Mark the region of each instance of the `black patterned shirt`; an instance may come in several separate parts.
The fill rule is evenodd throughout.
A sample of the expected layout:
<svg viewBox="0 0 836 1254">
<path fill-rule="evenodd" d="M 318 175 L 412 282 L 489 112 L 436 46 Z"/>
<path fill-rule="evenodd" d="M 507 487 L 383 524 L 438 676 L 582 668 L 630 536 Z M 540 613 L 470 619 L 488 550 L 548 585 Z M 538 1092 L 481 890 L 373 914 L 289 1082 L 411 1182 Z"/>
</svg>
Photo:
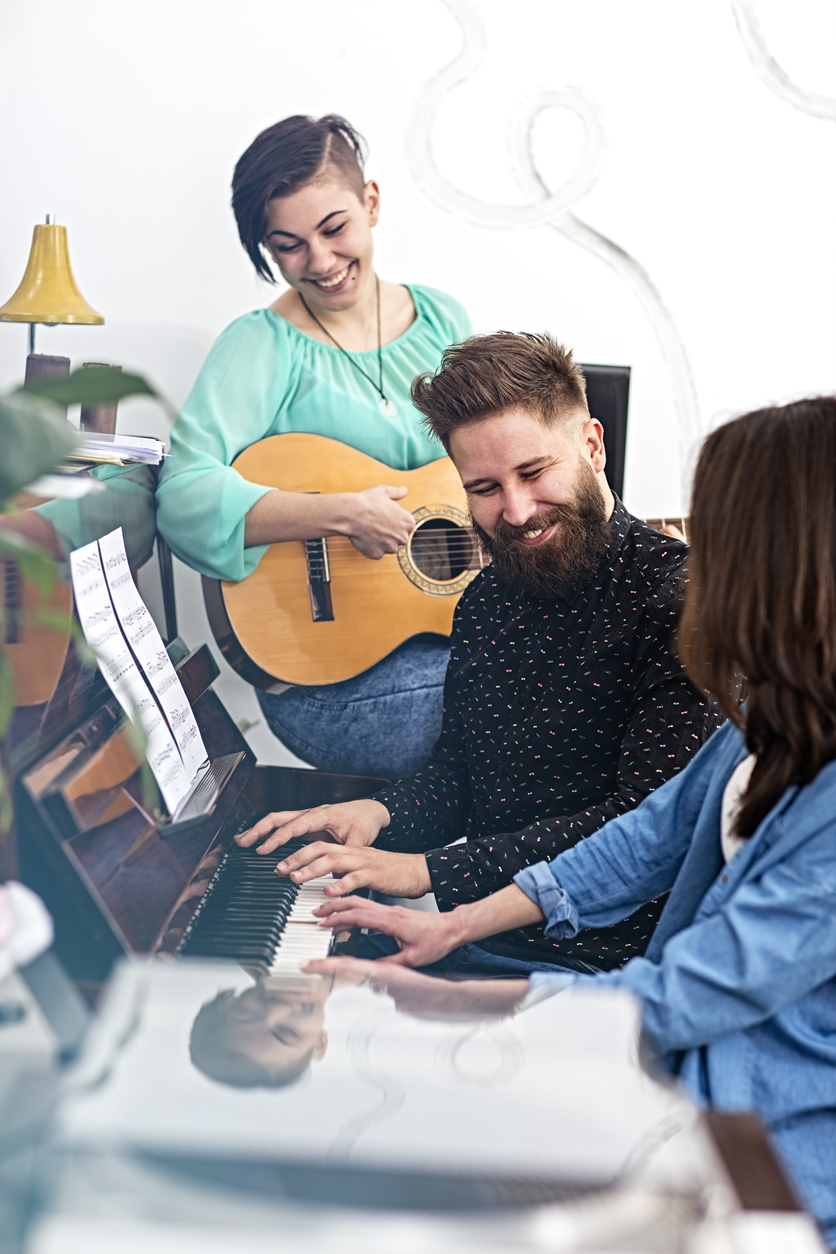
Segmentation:
<svg viewBox="0 0 836 1254">
<path fill-rule="evenodd" d="M 527 865 L 552 858 L 637 804 L 649 793 L 683 768 L 721 721 L 715 706 L 689 681 L 678 658 L 674 640 L 686 547 L 636 519 L 616 500 L 608 546 L 595 578 L 565 599 L 542 601 L 516 591 L 490 566 L 479 574 L 464 593 L 454 616 L 441 734 L 424 769 L 376 794 L 390 812 L 392 824 L 377 837 L 376 847 L 426 854 L 434 893 L 441 911 L 484 897 L 509 884 L 514 874 Z M 533 961 L 579 961 L 610 970 L 644 951 L 662 906 L 653 902 L 613 928 L 583 931 L 571 940 L 553 941 L 538 927 L 518 929 L 485 945 Z"/>
</svg>

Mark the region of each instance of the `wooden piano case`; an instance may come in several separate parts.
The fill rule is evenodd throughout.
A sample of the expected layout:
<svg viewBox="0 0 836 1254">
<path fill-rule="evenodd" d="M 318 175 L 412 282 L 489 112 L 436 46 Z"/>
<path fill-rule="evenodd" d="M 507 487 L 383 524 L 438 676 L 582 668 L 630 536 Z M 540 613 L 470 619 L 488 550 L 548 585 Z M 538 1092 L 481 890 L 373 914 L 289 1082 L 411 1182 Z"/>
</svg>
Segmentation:
<svg viewBox="0 0 836 1254">
<path fill-rule="evenodd" d="M 298 808 L 367 795 L 385 781 L 276 767 L 257 767 L 250 748 L 211 686 L 219 671 L 206 645 L 190 653 L 178 638 L 168 648 L 194 710 L 209 756 L 242 755 L 210 814 L 183 833 L 163 837 L 165 816 L 119 705 L 97 677 L 87 685 L 83 714 L 59 735 L 60 719 L 53 720 L 53 732 L 24 754 L 14 774 L 19 877 L 43 898 L 55 922 L 54 953 L 71 977 L 92 1000 L 117 959 L 125 953 L 175 955 L 182 936 L 234 835 L 270 809 Z"/>
</svg>

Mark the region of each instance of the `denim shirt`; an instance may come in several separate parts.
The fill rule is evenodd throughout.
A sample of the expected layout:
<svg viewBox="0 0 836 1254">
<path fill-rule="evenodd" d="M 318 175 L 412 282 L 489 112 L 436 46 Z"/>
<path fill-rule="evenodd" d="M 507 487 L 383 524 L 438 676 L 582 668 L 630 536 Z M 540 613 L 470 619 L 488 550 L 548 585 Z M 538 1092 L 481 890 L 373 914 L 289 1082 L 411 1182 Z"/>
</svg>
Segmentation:
<svg viewBox="0 0 836 1254">
<path fill-rule="evenodd" d="M 766 1120 L 802 1196 L 836 1245 L 836 760 L 826 765 L 809 785 L 789 788 L 732 860 L 724 865 L 719 841 L 722 795 L 732 772 L 747 753 L 741 732 L 728 723 L 708 741 L 685 770 L 644 801 L 550 863 L 527 867 L 514 880 L 545 914 L 547 934 L 571 937 L 579 928 L 611 926 L 652 897 L 671 892 L 645 956 L 633 958 L 620 970 L 588 978 L 633 990 L 642 1000 L 644 1026 L 672 1072 L 680 1076 L 698 1102 L 730 1110 L 757 1109 Z M 534 984 L 550 981 L 550 975 L 534 975 Z"/>
</svg>

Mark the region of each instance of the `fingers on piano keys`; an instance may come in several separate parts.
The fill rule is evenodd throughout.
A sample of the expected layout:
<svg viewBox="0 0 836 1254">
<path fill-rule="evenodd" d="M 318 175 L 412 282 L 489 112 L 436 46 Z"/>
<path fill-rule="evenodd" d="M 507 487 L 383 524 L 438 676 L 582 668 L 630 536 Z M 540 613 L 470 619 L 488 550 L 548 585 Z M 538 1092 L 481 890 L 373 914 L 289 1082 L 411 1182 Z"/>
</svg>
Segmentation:
<svg viewBox="0 0 836 1254">
<path fill-rule="evenodd" d="M 327 956 L 334 943 L 332 932 L 319 926 L 313 911 L 328 899 L 324 891 L 326 884 L 334 882 L 330 876 L 312 880 L 301 886 L 275 874 L 276 863 L 293 851 L 289 845 L 271 855 L 260 855 L 251 849 L 234 847 L 226 857 L 185 934 L 179 951 L 182 955 L 223 958 L 236 961 L 263 974 L 298 974 L 309 960 Z"/>
<path fill-rule="evenodd" d="M 332 877 L 326 876 L 308 882 L 300 888 L 279 943 L 275 956 L 269 970 L 269 975 L 284 975 L 299 971 L 308 962 L 314 959 L 327 957 L 331 950 L 334 936 L 320 926 L 312 911 L 328 899 L 324 892 L 325 885 L 333 882 Z"/>
</svg>

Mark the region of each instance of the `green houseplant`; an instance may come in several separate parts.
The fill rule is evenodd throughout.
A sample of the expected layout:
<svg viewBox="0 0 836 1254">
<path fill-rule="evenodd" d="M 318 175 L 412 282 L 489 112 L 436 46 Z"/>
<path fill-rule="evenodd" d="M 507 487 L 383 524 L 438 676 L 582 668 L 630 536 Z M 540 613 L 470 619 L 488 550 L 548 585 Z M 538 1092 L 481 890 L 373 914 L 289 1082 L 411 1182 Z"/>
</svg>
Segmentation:
<svg viewBox="0 0 836 1254">
<path fill-rule="evenodd" d="M 79 443 L 82 435 L 65 418 L 65 406 L 75 404 L 94 405 L 112 403 L 132 394 L 158 395 L 143 378 L 107 368 L 85 367 L 62 379 L 31 380 L 26 386 L 0 399 L 0 514 L 14 512 L 14 497 L 23 489 L 60 464 Z M 12 800 L 6 767 L 6 736 L 15 706 L 13 675 L 3 648 L 10 612 L 0 603 L 0 744 L 4 747 L 0 762 L 0 881 L 13 875 L 16 861 L 11 846 Z M 57 576 L 55 563 L 47 553 L 3 525 L 0 520 L 0 559 L 13 559 L 25 579 L 30 580 L 45 598 Z M 50 625 L 49 610 L 42 608 L 34 612 L 39 624 Z M 66 631 L 66 622 L 55 622 L 55 626 Z"/>
</svg>

